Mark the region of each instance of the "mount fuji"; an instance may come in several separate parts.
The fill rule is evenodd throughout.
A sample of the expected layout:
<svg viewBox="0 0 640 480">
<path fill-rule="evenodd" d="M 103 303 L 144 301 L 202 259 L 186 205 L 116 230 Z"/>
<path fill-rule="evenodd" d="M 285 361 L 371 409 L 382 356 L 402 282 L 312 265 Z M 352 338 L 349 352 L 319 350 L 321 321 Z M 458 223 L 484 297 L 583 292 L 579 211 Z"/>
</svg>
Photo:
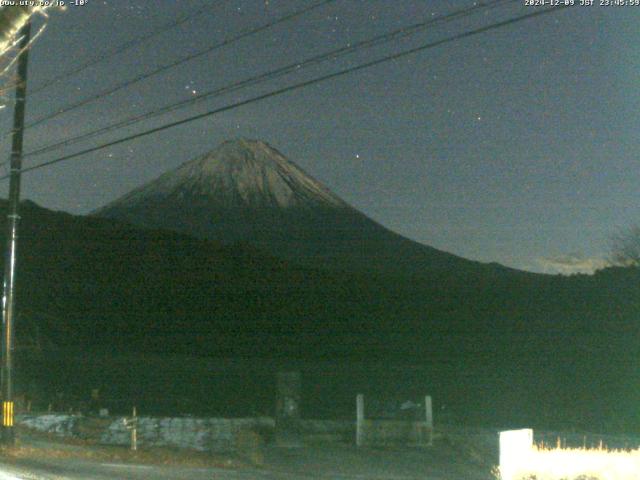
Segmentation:
<svg viewBox="0 0 640 480">
<path fill-rule="evenodd" d="M 433 270 L 473 270 L 498 267 L 473 262 L 413 241 L 392 232 L 349 205 L 267 143 L 255 140 L 241 139 L 224 142 L 211 152 L 186 163 L 94 212 L 93 215 L 121 220 L 141 227 L 166 229 L 224 243 L 247 243 L 285 259 L 345 269 L 422 272 Z"/>
</svg>

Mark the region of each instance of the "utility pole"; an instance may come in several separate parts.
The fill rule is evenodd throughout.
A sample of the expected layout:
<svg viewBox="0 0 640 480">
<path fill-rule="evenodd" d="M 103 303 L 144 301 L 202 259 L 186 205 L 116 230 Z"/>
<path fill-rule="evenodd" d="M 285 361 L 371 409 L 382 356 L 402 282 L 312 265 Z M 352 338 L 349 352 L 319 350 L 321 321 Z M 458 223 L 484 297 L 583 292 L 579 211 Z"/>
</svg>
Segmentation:
<svg viewBox="0 0 640 480">
<path fill-rule="evenodd" d="M 22 161 L 24 124 L 27 84 L 28 48 L 30 37 L 31 23 L 27 22 L 20 31 L 19 54 L 17 69 L 14 114 L 14 124 L 12 134 L 12 147 L 10 159 L 10 178 L 7 223 L 7 249 L 6 253 L 2 305 L 2 366 L 1 389 L 3 408 L 1 438 L 2 443 L 12 445 L 15 441 L 14 427 L 13 374 L 14 314 L 15 306 L 14 297 L 17 241 L 18 235 L 20 188 Z"/>
</svg>

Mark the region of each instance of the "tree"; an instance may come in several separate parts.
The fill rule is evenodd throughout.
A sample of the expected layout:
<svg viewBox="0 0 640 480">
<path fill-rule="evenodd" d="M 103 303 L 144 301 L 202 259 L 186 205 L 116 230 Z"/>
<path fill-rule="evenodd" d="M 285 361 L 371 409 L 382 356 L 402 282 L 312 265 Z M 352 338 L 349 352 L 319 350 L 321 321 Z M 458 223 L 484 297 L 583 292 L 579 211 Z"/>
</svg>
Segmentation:
<svg viewBox="0 0 640 480">
<path fill-rule="evenodd" d="M 626 230 L 621 230 L 612 237 L 610 251 L 610 264 L 618 266 L 640 266 L 640 226 L 635 225 Z"/>
</svg>

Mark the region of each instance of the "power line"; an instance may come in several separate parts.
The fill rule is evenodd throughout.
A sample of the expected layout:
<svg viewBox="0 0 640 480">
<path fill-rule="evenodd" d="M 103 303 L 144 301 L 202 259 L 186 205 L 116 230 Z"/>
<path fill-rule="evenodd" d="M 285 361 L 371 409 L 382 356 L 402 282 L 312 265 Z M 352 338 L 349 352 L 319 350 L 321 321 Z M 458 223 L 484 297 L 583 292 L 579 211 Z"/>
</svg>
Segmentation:
<svg viewBox="0 0 640 480">
<path fill-rule="evenodd" d="M 323 0 L 309 6 L 287 14 L 275 20 L 243 32 L 197 52 L 190 54 L 175 61 L 138 76 L 112 87 L 51 113 L 45 115 L 27 124 L 25 128 L 32 128 L 42 123 L 86 105 L 102 99 L 114 93 L 126 88 L 183 64 L 243 39 L 262 32 L 289 20 L 293 19 L 332 2 L 337 0 Z"/>
<path fill-rule="evenodd" d="M 538 11 L 462 33 L 443 39 L 380 58 L 372 61 L 299 83 L 212 110 L 161 126 L 109 142 L 30 167 L 22 170 L 26 172 L 64 161 L 155 133 L 213 115 L 302 88 L 357 71 L 374 66 L 428 49 L 458 40 L 525 20 L 568 7 L 564 5 Z M 4 175 L 0 180 L 4 180 L 8 176 Z"/>
<path fill-rule="evenodd" d="M 49 88 L 54 84 L 58 83 L 93 66 L 117 56 L 136 46 L 173 29 L 201 15 L 212 8 L 211 3 L 207 0 L 206 5 L 200 8 L 194 12 L 162 25 L 149 33 L 133 39 L 118 46 L 113 49 L 86 62 L 70 70 L 43 82 L 41 86 L 31 90 L 28 95 L 34 95 Z M 216 2 L 215 7 L 222 2 Z"/>
<path fill-rule="evenodd" d="M 43 168 L 107 148 L 169 129 L 220 113 L 306 87 L 378 65 L 455 41 L 510 25 L 532 18 L 568 8 L 568 4 L 540 10 L 451 36 L 447 38 L 425 44 L 371 61 L 319 77 L 292 85 L 212 110 L 128 136 L 71 154 L 67 155 L 33 166 L 21 169 L 23 173 Z M 9 176 L 3 175 L 0 180 L 5 180 Z"/>
<path fill-rule="evenodd" d="M 317 64 L 329 59 L 333 60 L 361 49 L 375 46 L 414 34 L 426 27 L 450 21 L 473 14 L 480 10 L 497 6 L 504 3 L 513 3 L 519 0 L 493 0 L 485 3 L 479 3 L 474 7 L 457 10 L 447 14 L 405 27 L 359 42 L 302 60 L 291 63 L 283 67 L 237 82 L 205 92 L 197 96 L 153 110 L 114 123 L 34 150 L 27 153 L 25 157 L 38 155 L 77 143 L 92 137 L 138 123 L 201 101 L 207 98 L 216 97 L 253 85 L 259 84 L 301 69 L 310 65 Z"/>
</svg>

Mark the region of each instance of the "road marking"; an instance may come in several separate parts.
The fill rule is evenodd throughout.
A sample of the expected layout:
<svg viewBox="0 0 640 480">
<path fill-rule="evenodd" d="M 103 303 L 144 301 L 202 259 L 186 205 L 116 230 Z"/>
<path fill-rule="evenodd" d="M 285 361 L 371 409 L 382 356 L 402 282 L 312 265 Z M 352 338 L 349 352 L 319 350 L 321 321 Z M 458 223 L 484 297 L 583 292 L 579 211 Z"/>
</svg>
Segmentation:
<svg viewBox="0 0 640 480">
<path fill-rule="evenodd" d="M 8 473 L 6 470 L 0 470 L 0 480 L 43 480 L 44 477 L 42 477 L 30 472 L 20 472 L 18 477 L 17 475 Z M 46 477 L 52 480 L 55 478 L 61 478 L 59 477 Z"/>
<path fill-rule="evenodd" d="M 105 463 L 99 464 L 104 467 L 123 468 L 130 468 L 147 469 L 151 469 L 154 467 L 146 465 L 127 464 Z"/>
<path fill-rule="evenodd" d="M 0 471 L 0 480 L 21 480 L 20 477 L 19 477 L 3 472 Z"/>
</svg>

